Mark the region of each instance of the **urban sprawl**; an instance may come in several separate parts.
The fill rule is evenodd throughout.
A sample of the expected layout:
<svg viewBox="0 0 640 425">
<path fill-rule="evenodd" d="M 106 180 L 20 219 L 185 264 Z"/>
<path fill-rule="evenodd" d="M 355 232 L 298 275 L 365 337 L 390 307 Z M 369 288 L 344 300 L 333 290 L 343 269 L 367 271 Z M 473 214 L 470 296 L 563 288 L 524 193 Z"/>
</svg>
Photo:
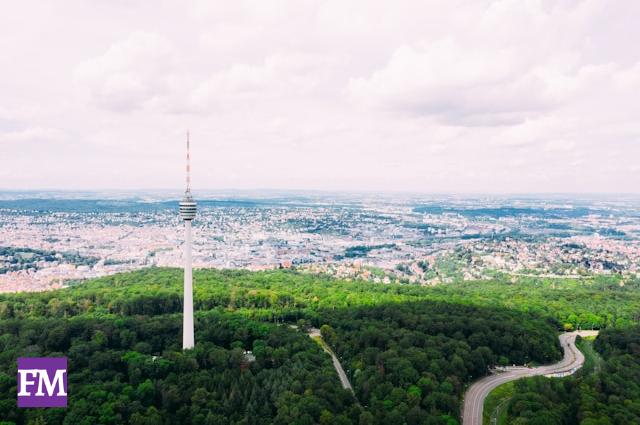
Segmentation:
<svg viewBox="0 0 640 425">
<path fill-rule="evenodd" d="M 640 215 L 637 200 L 599 200 L 455 198 L 333 198 L 326 196 L 246 200 L 200 200 L 198 217 L 194 222 L 194 267 L 258 269 L 293 268 L 305 272 L 326 274 L 346 279 L 359 279 L 377 282 L 432 285 L 454 281 L 490 279 L 498 274 L 555 278 L 580 278 L 597 274 L 614 274 L 635 277 L 640 273 Z M 177 214 L 177 201 L 54 199 L 5 198 L 0 200 L 0 292 L 48 290 L 66 286 L 79 280 L 145 267 L 159 266 L 180 267 L 182 262 L 183 225 Z"/>
</svg>

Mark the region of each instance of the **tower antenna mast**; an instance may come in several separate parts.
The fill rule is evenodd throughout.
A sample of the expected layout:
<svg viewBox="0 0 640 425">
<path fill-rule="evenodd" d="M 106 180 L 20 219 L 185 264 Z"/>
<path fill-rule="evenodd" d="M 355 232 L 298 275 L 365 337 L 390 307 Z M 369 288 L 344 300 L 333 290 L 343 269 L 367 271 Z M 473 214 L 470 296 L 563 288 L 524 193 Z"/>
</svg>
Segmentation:
<svg viewBox="0 0 640 425">
<path fill-rule="evenodd" d="M 186 142 L 186 192 L 190 194 L 190 186 L 191 182 L 190 173 L 191 169 L 190 164 L 190 137 L 189 139 L 190 134 L 187 130 L 186 137 L 187 135 Z"/>
</svg>

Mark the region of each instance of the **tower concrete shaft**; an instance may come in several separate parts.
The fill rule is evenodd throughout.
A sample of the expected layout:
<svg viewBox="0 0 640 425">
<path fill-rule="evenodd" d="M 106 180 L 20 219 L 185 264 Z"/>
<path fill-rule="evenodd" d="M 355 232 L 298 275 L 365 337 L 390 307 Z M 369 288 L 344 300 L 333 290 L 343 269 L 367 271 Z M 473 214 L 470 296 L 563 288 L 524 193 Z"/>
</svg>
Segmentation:
<svg viewBox="0 0 640 425">
<path fill-rule="evenodd" d="M 184 253 L 185 257 L 184 274 L 184 295 L 183 318 L 183 350 L 194 348 L 194 327 L 193 304 L 192 264 L 191 245 L 192 245 L 191 220 L 185 220 L 185 249 Z"/>
</svg>

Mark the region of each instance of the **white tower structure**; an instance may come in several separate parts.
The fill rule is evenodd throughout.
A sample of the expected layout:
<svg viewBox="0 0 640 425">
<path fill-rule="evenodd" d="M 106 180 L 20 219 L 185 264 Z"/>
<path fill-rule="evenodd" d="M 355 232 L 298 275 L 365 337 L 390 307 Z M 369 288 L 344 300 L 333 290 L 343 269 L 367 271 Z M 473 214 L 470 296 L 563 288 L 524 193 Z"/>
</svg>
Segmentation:
<svg viewBox="0 0 640 425">
<path fill-rule="evenodd" d="M 180 216 L 185 221 L 185 232 L 184 255 L 185 260 L 184 271 L 184 295 L 183 318 L 183 350 L 194 348 L 194 327 L 193 304 L 192 262 L 192 257 L 191 253 L 192 245 L 191 222 L 195 218 L 197 205 L 192 197 L 190 189 L 190 149 L 189 132 L 187 132 L 186 176 L 186 188 L 184 196 L 179 205 Z"/>
</svg>

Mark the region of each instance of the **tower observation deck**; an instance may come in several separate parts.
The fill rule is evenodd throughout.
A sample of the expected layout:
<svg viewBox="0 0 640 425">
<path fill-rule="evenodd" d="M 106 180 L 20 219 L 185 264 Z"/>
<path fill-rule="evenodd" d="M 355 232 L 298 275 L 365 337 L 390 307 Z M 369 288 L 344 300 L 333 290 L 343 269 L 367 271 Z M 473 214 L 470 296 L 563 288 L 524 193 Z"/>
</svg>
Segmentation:
<svg viewBox="0 0 640 425">
<path fill-rule="evenodd" d="M 179 205 L 179 209 L 181 218 L 186 221 L 190 221 L 194 219 L 196 214 L 197 205 L 192 196 L 190 192 L 185 192 L 185 195 L 181 201 Z"/>
</svg>

